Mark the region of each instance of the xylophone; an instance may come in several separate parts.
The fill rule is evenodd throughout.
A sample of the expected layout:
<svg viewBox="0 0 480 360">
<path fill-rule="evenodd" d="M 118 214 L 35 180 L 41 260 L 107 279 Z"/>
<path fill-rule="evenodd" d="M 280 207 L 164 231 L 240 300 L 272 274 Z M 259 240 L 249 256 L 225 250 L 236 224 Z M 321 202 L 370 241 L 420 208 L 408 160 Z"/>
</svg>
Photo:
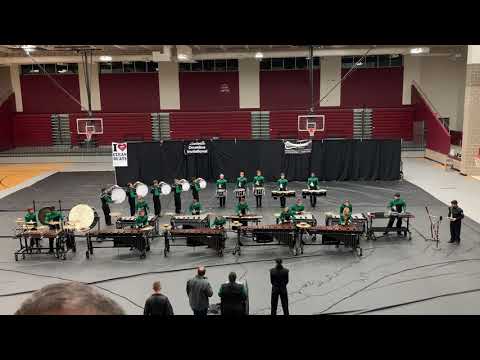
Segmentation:
<svg viewBox="0 0 480 360">
<path fill-rule="evenodd" d="M 87 240 L 87 247 L 86 256 L 88 260 L 93 253 L 93 248 L 126 248 L 135 249 L 140 252 L 140 258 L 146 258 L 146 252 L 150 250 L 150 239 L 153 238 L 154 229 L 151 225 L 143 228 L 108 229 L 98 230 L 94 230 L 87 232 L 86 236 Z M 110 246 L 94 246 L 93 243 L 103 243 L 110 240 L 113 244 Z"/>
<path fill-rule="evenodd" d="M 122 229 L 128 227 L 133 227 L 136 225 L 135 222 L 135 216 L 121 216 L 123 217 L 119 217 L 116 221 L 116 228 L 118 229 Z M 158 233 L 158 222 L 159 218 L 157 216 L 153 215 L 149 215 L 148 218 L 148 223 L 149 225 L 154 227 L 155 228 L 155 232 Z"/>
<path fill-rule="evenodd" d="M 353 224 L 362 228 L 364 233 L 367 231 L 367 218 L 364 214 L 360 213 L 355 213 L 351 215 L 352 219 L 352 224 Z M 340 220 L 340 216 L 337 212 L 337 214 L 331 214 L 331 213 L 326 215 L 325 222 L 326 225 L 338 225 Z"/>
<path fill-rule="evenodd" d="M 251 238 L 254 242 L 263 244 L 272 243 L 274 240 L 278 240 L 278 244 L 285 244 L 289 246 L 289 248 L 293 248 L 295 241 L 295 225 L 291 223 L 282 223 L 284 224 L 248 226 L 242 226 L 237 229 L 237 241 L 234 249 L 233 254 L 241 255 L 241 246 L 247 246 L 240 241 L 242 237 L 247 238 L 245 237 Z M 270 245 L 276 245 L 275 243 Z"/>
<path fill-rule="evenodd" d="M 325 189 L 302 189 L 302 196 L 305 200 L 307 197 L 308 196 L 312 195 L 317 196 L 326 196 L 327 194 L 327 190 Z"/>
<path fill-rule="evenodd" d="M 41 227 L 26 229 L 27 228 L 16 229 L 15 237 L 19 239 L 20 244 L 20 248 L 14 252 L 15 261 L 18 261 L 18 256 L 21 255 L 24 260 L 27 254 L 31 255 L 34 254 L 49 254 L 50 248 L 40 246 L 37 241 L 37 245 L 31 246 L 31 242 L 28 240 L 35 239 L 54 239 L 54 253 L 56 258 L 64 260 L 66 259 L 66 255 L 69 251 L 76 252 L 76 248 L 75 237 L 73 236 L 73 232 L 62 229 L 51 229 L 47 227 L 39 226 Z"/>
<path fill-rule="evenodd" d="M 306 223 L 312 226 L 315 226 L 317 223 L 317 221 L 313 214 L 309 212 L 301 212 L 303 213 L 293 215 L 293 216 L 292 220 L 294 224 L 302 222 Z M 279 221 L 279 215 L 277 218 L 277 224 Z"/>
<path fill-rule="evenodd" d="M 403 233 L 404 237 L 408 237 L 410 241 L 412 237 L 409 227 L 410 219 L 416 218 L 413 214 L 409 212 L 400 213 L 396 212 L 389 211 L 387 212 L 368 212 L 364 214 L 367 220 L 368 229 L 367 230 L 367 238 L 370 240 L 376 240 L 377 236 L 374 234 L 377 232 L 387 233 L 391 231 L 392 232 L 398 232 Z M 397 217 L 402 219 L 406 219 L 406 226 L 401 226 L 400 228 L 394 227 L 390 228 L 386 226 L 373 226 L 373 220 L 378 219 L 388 219 L 392 216 L 393 217 Z"/>
<path fill-rule="evenodd" d="M 223 250 L 225 247 L 225 242 L 227 238 L 225 229 L 199 228 L 193 229 L 168 229 L 164 232 L 165 240 L 165 246 L 164 253 L 165 257 L 170 251 L 170 239 L 173 241 L 178 238 L 186 238 L 186 246 L 191 246 L 193 247 L 203 245 L 207 245 L 207 247 L 215 250 L 218 256 L 223 256 Z"/>
<path fill-rule="evenodd" d="M 272 190 L 272 192 L 271 193 L 273 198 L 276 199 L 279 197 L 295 197 L 296 195 L 295 191 L 293 190 Z"/>
<path fill-rule="evenodd" d="M 245 224 L 249 224 L 247 223 L 252 222 L 257 225 L 263 218 L 263 216 L 254 214 L 248 214 L 246 215 L 229 215 L 225 216 L 225 220 L 229 220 L 230 223 L 239 222 Z"/>
<path fill-rule="evenodd" d="M 210 228 L 210 218 L 209 214 L 201 214 L 199 215 L 180 215 L 172 216 L 171 220 L 171 224 L 173 228 L 183 227 L 184 229 L 189 228 Z"/>
</svg>

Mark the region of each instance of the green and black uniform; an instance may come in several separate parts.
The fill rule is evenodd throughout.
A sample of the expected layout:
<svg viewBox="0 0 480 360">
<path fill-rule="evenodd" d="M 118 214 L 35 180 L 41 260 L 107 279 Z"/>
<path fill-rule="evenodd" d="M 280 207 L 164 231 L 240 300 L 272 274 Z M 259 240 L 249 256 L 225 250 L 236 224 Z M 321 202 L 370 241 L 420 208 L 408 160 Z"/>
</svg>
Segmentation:
<svg viewBox="0 0 480 360">
<path fill-rule="evenodd" d="M 223 228 L 226 222 L 225 218 L 221 217 L 216 217 L 212 225 L 214 228 L 217 227 L 221 227 Z"/>
<path fill-rule="evenodd" d="M 52 221 L 56 221 L 54 222 L 60 221 L 63 219 L 63 215 L 58 211 L 53 210 L 53 211 L 48 212 L 45 217 L 45 220 L 47 224 Z M 53 246 L 53 242 L 54 238 L 49 238 L 49 243 L 50 253 L 54 252 Z M 52 230 L 59 229 L 61 225 L 50 225 L 49 223 L 49 228 Z"/>
<path fill-rule="evenodd" d="M 216 184 L 217 189 L 226 191 L 227 184 L 227 180 L 225 179 L 217 179 Z M 226 197 L 225 191 L 224 193 L 223 191 L 223 196 L 220 196 L 219 198 L 220 204 L 220 208 L 225 207 Z"/>
<path fill-rule="evenodd" d="M 308 189 L 313 190 L 318 190 L 319 182 L 318 178 L 316 176 L 312 176 L 307 179 L 307 183 Z M 312 207 L 315 207 L 316 205 L 316 195 L 311 194 L 310 197 L 310 203 Z"/>
<path fill-rule="evenodd" d="M 145 215 L 149 214 L 148 213 L 149 207 L 147 203 L 144 199 L 142 199 L 137 202 L 136 207 L 137 212 L 139 212 L 142 208 L 145 212 Z"/>
<path fill-rule="evenodd" d="M 143 227 L 148 225 L 148 217 L 147 215 L 143 215 L 143 216 L 138 215 L 135 219 L 135 223 L 136 227 Z"/>
<path fill-rule="evenodd" d="M 136 191 L 134 187 L 129 187 L 126 192 L 127 194 L 129 204 L 130 208 L 130 215 L 133 216 L 135 215 L 135 211 L 136 209 L 135 205 L 136 199 Z"/>
<path fill-rule="evenodd" d="M 192 181 L 191 186 L 192 196 L 195 200 L 199 201 L 199 193 L 200 189 L 201 189 L 199 184 L 198 181 Z"/>
<path fill-rule="evenodd" d="M 346 222 L 346 220 L 349 220 L 350 223 L 352 218 L 352 213 L 353 209 L 351 204 L 348 205 L 348 207 L 350 211 L 348 218 L 348 219 L 344 217 L 343 212 L 344 210 L 347 206 L 343 204 L 340 207 L 340 216 L 339 223 L 340 225 L 344 225 Z"/>
<path fill-rule="evenodd" d="M 243 203 L 238 203 L 236 206 L 236 211 L 237 215 L 242 216 L 247 214 L 247 211 L 249 211 L 249 207 L 247 203 L 245 202 Z M 242 223 L 242 225 L 246 226 L 248 225 L 248 221 L 244 221 L 240 220 L 240 223 Z"/>
<path fill-rule="evenodd" d="M 264 187 L 264 184 L 265 180 L 263 176 L 259 175 L 260 176 L 255 176 L 253 179 L 253 183 L 255 188 L 258 187 Z M 256 199 L 256 204 L 257 208 L 260 207 L 262 207 L 262 195 L 255 195 Z"/>
<path fill-rule="evenodd" d="M 192 215 L 199 215 L 202 208 L 201 204 L 198 202 L 194 203 L 192 203 L 189 208 L 189 212 L 190 211 Z"/>
<path fill-rule="evenodd" d="M 277 180 L 278 190 L 283 191 L 287 191 L 288 181 L 286 178 L 283 179 L 281 178 Z M 286 200 L 285 196 L 280 196 L 280 204 L 282 208 L 285 208 L 286 204 Z"/>
<path fill-rule="evenodd" d="M 154 210 L 154 212 L 156 216 L 160 216 L 161 210 L 161 201 L 160 203 L 161 188 L 159 185 L 155 186 L 155 185 L 151 187 L 151 192 L 153 196 Z"/>
<path fill-rule="evenodd" d="M 181 201 L 182 185 L 180 184 L 175 184 L 173 194 L 174 194 L 175 212 L 176 214 L 180 214 L 181 212 Z"/>
<path fill-rule="evenodd" d="M 388 210 L 400 213 L 404 212 L 406 209 L 406 203 L 403 199 L 399 198 L 398 199 L 394 199 L 389 202 L 388 206 Z M 402 225 L 402 218 L 400 217 L 394 216 L 390 216 L 388 221 L 387 228 L 392 228 L 396 218 L 397 222 L 397 225 L 396 223 L 397 230 L 397 234 L 400 235 L 401 233 L 400 229 Z M 388 233 L 388 230 L 383 233 L 386 234 Z"/>
<path fill-rule="evenodd" d="M 246 186 L 248 181 L 246 177 L 245 176 L 241 176 L 239 177 L 238 177 L 236 182 L 237 188 L 238 189 L 245 189 L 246 192 Z M 239 202 L 241 199 L 245 199 L 245 195 L 244 197 L 238 198 Z"/>
<path fill-rule="evenodd" d="M 105 220 L 105 222 L 107 226 L 111 226 L 112 225 L 111 222 L 110 209 L 109 204 L 113 202 L 112 201 L 111 196 L 107 193 L 103 193 L 101 196 L 102 209 L 104 214 Z"/>
<path fill-rule="evenodd" d="M 294 215 L 305 210 L 305 208 L 303 204 L 299 205 L 295 204 L 291 206 L 289 210 Z"/>
<path fill-rule="evenodd" d="M 24 219 L 26 223 L 30 222 L 34 222 L 34 224 L 26 224 L 29 225 L 33 225 L 34 228 L 36 228 L 37 224 L 37 217 L 35 213 L 33 213 L 27 212 L 24 217 Z M 35 243 L 38 248 L 39 246 L 39 242 L 40 238 L 37 238 L 31 237 L 30 242 L 30 246 L 33 247 Z"/>
<path fill-rule="evenodd" d="M 279 219 L 278 217 L 278 222 L 283 223 L 287 222 L 291 220 L 292 220 L 294 215 L 290 209 L 287 211 L 282 211 L 280 214 Z"/>
</svg>

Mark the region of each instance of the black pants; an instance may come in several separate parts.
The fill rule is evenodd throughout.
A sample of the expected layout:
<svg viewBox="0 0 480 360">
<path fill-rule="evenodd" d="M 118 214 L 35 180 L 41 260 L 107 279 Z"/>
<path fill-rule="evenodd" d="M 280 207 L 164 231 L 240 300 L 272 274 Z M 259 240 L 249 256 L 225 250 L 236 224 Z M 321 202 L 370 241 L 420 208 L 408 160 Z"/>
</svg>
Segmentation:
<svg viewBox="0 0 480 360">
<path fill-rule="evenodd" d="M 193 199 L 197 200 L 199 203 L 199 192 L 197 191 L 192 191 L 192 195 Z"/>
<path fill-rule="evenodd" d="M 207 317 L 208 309 L 204 309 L 206 310 L 193 310 L 194 316 L 198 318 L 202 318 Z"/>
<path fill-rule="evenodd" d="M 387 225 L 388 228 L 392 228 L 396 218 L 397 219 L 397 223 L 396 225 L 398 234 L 399 232 L 400 234 L 400 229 L 402 225 L 402 218 L 394 216 L 390 216 L 389 219 L 389 221 Z"/>
<path fill-rule="evenodd" d="M 459 244 L 460 240 L 461 224 L 461 220 L 457 220 L 455 221 L 451 221 L 450 224 L 450 231 L 451 237 L 450 241 L 458 242 Z"/>
<path fill-rule="evenodd" d="M 180 214 L 181 212 L 181 199 L 180 194 L 175 194 L 174 197 L 175 208 L 175 212 L 176 214 Z"/>
<path fill-rule="evenodd" d="M 156 216 L 160 216 L 161 210 L 161 206 L 160 197 L 158 196 L 153 196 L 154 210 L 154 212 Z"/>
<path fill-rule="evenodd" d="M 130 215 L 133 216 L 135 215 L 135 198 L 129 197 L 128 198 L 130 209 Z"/>
<path fill-rule="evenodd" d="M 225 197 L 220 197 L 219 199 L 220 203 L 220 207 L 225 207 L 226 197 L 224 196 Z"/>
<path fill-rule="evenodd" d="M 285 196 L 281 196 L 280 199 L 280 204 L 282 208 L 285 208 L 286 204 L 286 198 Z"/>
<path fill-rule="evenodd" d="M 111 226 L 112 225 L 111 221 L 110 210 L 109 206 L 103 206 L 102 208 L 105 218 L 105 222 L 107 226 Z"/>
<path fill-rule="evenodd" d="M 279 297 L 280 297 L 282 308 L 284 315 L 289 315 L 288 304 L 288 294 L 286 290 L 286 289 L 282 291 L 283 290 L 272 289 L 271 300 L 271 315 L 274 316 L 277 314 L 278 301 Z"/>
<path fill-rule="evenodd" d="M 254 197 L 256 197 L 256 206 L 258 207 L 262 207 L 262 195 L 258 195 Z"/>
<path fill-rule="evenodd" d="M 312 207 L 315 207 L 316 206 L 317 198 L 315 195 L 310 195 L 310 203 Z"/>
</svg>

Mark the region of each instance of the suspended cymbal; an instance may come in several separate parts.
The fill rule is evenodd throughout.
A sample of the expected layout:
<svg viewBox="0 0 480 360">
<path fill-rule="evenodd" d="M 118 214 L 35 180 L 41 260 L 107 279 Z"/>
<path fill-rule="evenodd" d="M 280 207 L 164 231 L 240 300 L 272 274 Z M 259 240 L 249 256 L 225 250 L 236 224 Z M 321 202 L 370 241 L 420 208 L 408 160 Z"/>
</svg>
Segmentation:
<svg viewBox="0 0 480 360">
<path fill-rule="evenodd" d="M 295 225 L 299 228 L 300 228 L 304 229 L 312 227 L 311 226 L 311 225 L 307 223 L 303 222 L 302 222 Z"/>
<path fill-rule="evenodd" d="M 232 226 L 240 226 L 243 224 L 237 221 L 233 221 L 235 222 L 232 222 Z"/>
</svg>

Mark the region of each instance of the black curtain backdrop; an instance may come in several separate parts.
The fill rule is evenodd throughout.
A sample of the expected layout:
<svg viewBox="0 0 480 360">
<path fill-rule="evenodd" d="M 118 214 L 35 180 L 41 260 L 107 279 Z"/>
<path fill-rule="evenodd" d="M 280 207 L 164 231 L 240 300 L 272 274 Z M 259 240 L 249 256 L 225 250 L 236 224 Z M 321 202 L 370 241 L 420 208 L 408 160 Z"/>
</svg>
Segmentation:
<svg viewBox="0 0 480 360">
<path fill-rule="evenodd" d="M 116 169 L 117 183 L 121 185 L 138 180 L 150 185 L 154 179 L 171 183 L 175 177 L 189 179 L 193 176 L 203 178 L 208 181 L 214 181 L 221 172 L 229 182 L 235 181 L 240 171 L 245 171 L 247 178 L 251 181 L 257 169 L 261 169 L 267 181 L 277 180 L 281 171 L 285 172 L 289 181 L 304 181 L 313 170 L 320 180 L 331 181 L 364 180 L 398 180 L 400 176 L 401 146 L 400 140 L 314 140 L 311 154 L 284 154 L 284 146 L 282 140 L 247 140 L 237 141 L 217 140 L 207 142 L 208 154 L 185 155 L 184 148 L 189 142 L 175 141 L 166 141 L 162 143 L 130 143 L 128 150 L 128 167 Z"/>
</svg>

